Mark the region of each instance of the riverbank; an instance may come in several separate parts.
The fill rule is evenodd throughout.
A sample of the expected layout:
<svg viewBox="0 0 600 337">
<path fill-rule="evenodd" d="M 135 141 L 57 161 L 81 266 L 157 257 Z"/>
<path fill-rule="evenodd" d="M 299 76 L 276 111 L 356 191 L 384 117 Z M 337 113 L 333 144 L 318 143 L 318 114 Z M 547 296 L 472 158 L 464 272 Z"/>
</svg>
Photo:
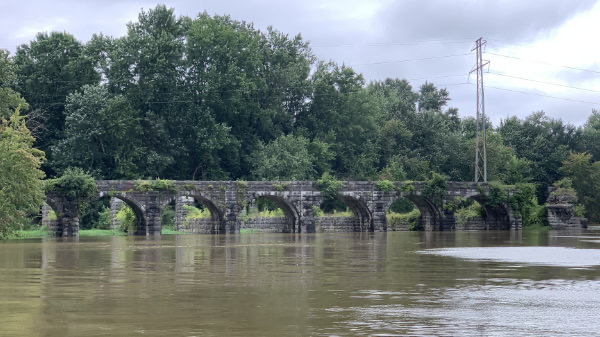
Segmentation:
<svg viewBox="0 0 600 337">
<path fill-rule="evenodd" d="M 43 238 L 50 236 L 46 227 L 40 227 L 39 229 L 31 230 L 22 230 L 16 231 L 4 240 L 17 240 Z M 87 230 L 79 230 L 79 237 L 119 236 L 127 236 L 128 233 L 116 230 L 94 229 L 89 229 Z M 194 234 L 195 233 L 174 230 L 170 228 L 162 228 L 161 234 L 166 235 Z M 551 231 L 551 227 L 547 226 L 533 226 L 531 227 L 524 227 L 523 230 L 528 232 Z M 260 233 L 260 231 L 255 229 L 244 228 L 240 230 L 240 234 L 247 234 Z M 600 225 L 596 224 L 592 224 L 590 230 L 600 230 Z"/>
<path fill-rule="evenodd" d="M 50 236 L 48 231 L 46 227 L 42 227 L 32 230 L 19 230 L 14 232 L 4 240 L 15 240 L 32 239 L 48 237 Z M 128 233 L 117 230 L 95 229 L 89 229 L 85 230 L 79 230 L 79 237 L 88 237 L 111 236 L 127 236 Z M 161 234 L 192 234 L 188 232 L 177 231 L 172 229 L 166 228 L 162 228 Z"/>
</svg>

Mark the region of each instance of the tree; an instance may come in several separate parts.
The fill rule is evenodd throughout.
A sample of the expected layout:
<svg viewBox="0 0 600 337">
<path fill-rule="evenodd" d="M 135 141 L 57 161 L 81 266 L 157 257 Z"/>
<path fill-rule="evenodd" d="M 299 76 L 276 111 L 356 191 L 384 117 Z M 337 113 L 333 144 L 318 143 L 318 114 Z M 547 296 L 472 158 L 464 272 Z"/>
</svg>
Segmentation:
<svg viewBox="0 0 600 337">
<path fill-rule="evenodd" d="M 0 237 L 4 237 L 20 225 L 26 223 L 28 215 L 36 214 L 42 205 L 45 198 L 43 180 L 45 174 L 39 169 L 45 158 L 43 151 L 33 148 L 34 139 L 26 126 L 24 117 L 20 115 L 18 107 L 8 120 L 0 116 L 0 173 L 0 220 Z"/>
<path fill-rule="evenodd" d="M 101 77 L 94 69 L 93 62 L 84 54 L 84 46 L 70 34 L 58 32 L 49 33 L 39 33 L 36 38 L 27 45 L 18 46 L 14 59 L 17 78 L 16 90 L 20 92 L 31 106 L 32 110 L 40 110 L 43 117 L 44 127 L 37 132 L 36 146 L 47 153 L 51 146 L 57 143 L 62 136 L 65 124 L 65 100 L 68 95 L 86 84 L 97 84 Z M 49 156 L 49 165 L 54 158 Z"/>
<path fill-rule="evenodd" d="M 98 51 L 93 52 L 96 64 L 101 66 L 104 61 L 110 63 L 105 66 L 109 90 L 115 94 L 123 94 L 136 112 L 143 131 L 141 139 L 145 151 L 144 162 L 140 164 L 138 174 L 144 177 L 171 177 L 169 167 L 175 163 L 175 157 L 182 145 L 183 139 L 177 136 L 185 121 L 180 118 L 189 111 L 179 104 L 184 100 L 182 93 L 187 89 L 180 86 L 185 73 L 184 62 L 185 37 L 184 35 L 189 19 L 184 17 L 175 17 L 174 10 L 162 5 L 146 11 L 141 11 L 136 22 L 127 24 L 127 35 L 114 41 L 99 36 L 93 41 L 99 51 L 104 46 L 108 49 L 107 56 Z"/>
<path fill-rule="evenodd" d="M 296 116 L 306 109 L 306 99 L 310 91 L 309 77 L 313 56 L 307 44 L 299 35 L 290 37 L 271 28 L 264 32 L 256 30 L 251 24 L 233 20 L 227 16 L 213 16 L 203 13 L 191 22 L 186 33 L 187 73 L 185 85 L 191 93 L 188 99 L 210 114 L 217 123 L 227 126 L 233 139 L 220 153 L 224 168 L 234 177 L 242 177 L 249 174 L 252 169 L 253 154 L 261 143 L 268 143 L 280 136 L 291 133 Z"/>
<path fill-rule="evenodd" d="M 567 158 L 560 169 L 567 177 L 571 179 L 579 200 L 585 207 L 587 215 L 590 220 L 595 222 L 600 220 L 600 161 L 591 163 L 592 155 L 585 153 L 576 153 L 570 152 Z"/>
<path fill-rule="evenodd" d="M 51 148 L 54 159 L 52 164 L 55 171 L 61 174 L 69 167 L 78 166 L 89 172 L 93 172 L 96 177 L 102 179 L 131 179 L 140 177 L 140 166 L 146 152 L 141 143 L 143 135 L 137 112 L 131 106 L 127 100 L 122 95 L 112 96 L 105 86 L 89 86 L 85 85 L 80 92 L 73 93 L 67 97 L 66 116 L 66 126 L 63 139 Z"/>
<path fill-rule="evenodd" d="M 498 128 L 504 144 L 514 150 L 516 156 L 531 162 L 531 182 L 538 185 L 537 195 L 539 203 L 546 202 L 548 188 L 553 182 L 560 179 L 562 175 L 559 171 L 563 161 L 567 158 L 569 151 L 576 149 L 581 135 L 574 126 L 563 124 L 562 120 L 551 119 L 546 116 L 544 112 L 540 111 L 532 114 L 523 120 L 513 117 L 504 120 Z"/>
<path fill-rule="evenodd" d="M 427 82 L 420 87 L 418 99 L 418 110 L 421 111 L 427 110 L 438 111 L 442 112 L 442 109 L 447 103 L 450 100 L 448 91 L 445 89 L 437 89 L 434 84 Z"/>
<path fill-rule="evenodd" d="M 378 155 L 376 143 L 378 129 L 376 123 L 377 108 L 373 96 L 368 93 L 364 86 L 364 78 L 352 69 L 344 66 L 339 66 L 332 63 L 320 63 L 312 77 L 313 92 L 309 108 L 297 116 L 296 127 L 301 134 L 305 135 L 313 141 L 316 139 L 328 143 L 335 154 L 332 169 L 341 177 L 355 179 L 368 179 L 376 176 Z"/>
<path fill-rule="evenodd" d="M 253 176 L 259 180 L 309 180 L 315 178 L 315 171 L 312 157 L 309 152 L 309 142 L 306 138 L 289 135 L 280 137 L 266 145 L 261 145 L 254 154 L 254 165 Z"/>
<path fill-rule="evenodd" d="M 369 84 L 368 89 L 369 93 L 378 101 L 379 113 L 384 120 L 390 120 L 395 119 L 405 122 L 413 117 L 416 110 L 416 106 L 419 95 L 412 91 L 412 87 L 408 81 L 404 79 L 394 79 L 388 78 L 384 81 L 377 81 Z"/>
<path fill-rule="evenodd" d="M 14 71 L 14 64 L 9 57 L 9 52 L 0 49 L 0 116 L 9 119 L 19 105 L 22 110 L 26 110 L 30 107 L 22 96 L 17 92 L 12 89 L 16 81 L 16 75 Z"/>
<path fill-rule="evenodd" d="M 594 109 L 583 127 L 581 142 L 582 150 L 592 155 L 592 159 L 595 161 L 600 161 L 600 111 Z"/>
</svg>

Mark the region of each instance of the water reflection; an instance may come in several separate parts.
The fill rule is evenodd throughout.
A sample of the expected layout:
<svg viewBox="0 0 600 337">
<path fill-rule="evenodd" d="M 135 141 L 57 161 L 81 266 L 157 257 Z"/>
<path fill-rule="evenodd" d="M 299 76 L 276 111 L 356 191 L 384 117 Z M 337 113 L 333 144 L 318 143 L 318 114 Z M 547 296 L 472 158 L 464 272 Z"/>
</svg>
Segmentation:
<svg viewBox="0 0 600 337">
<path fill-rule="evenodd" d="M 577 249 L 561 247 L 484 247 L 480 248 L 462 248 L 432 249 L 419 252 L 423 254 L 429 254 L 473 260 L 482 260 L 524 264 L 542 265 L 577 268 L 597 266 L 600 265 L 600 249 Z"/>
<path fill-rule="evenodd" d="M 600 324 L 590 316 L 600 308 L 599 249 L 600 231 L 569 234 L 550 232 L 487 231 L 483 232 L 416 232 L 315 234 L 165 235 L 160 238 L 118 237 L 80 238 L 77 242 L 51 239 L 0 243 L 0 336 L 71 336 L 94 335 L 114 336 L 143 335 L 217 336 L 312 335 L 492 335 L 553 335 L 576 336 L 600 329 Z M 561 320 L 549 317 L 579 318 Z"/>
</svg>

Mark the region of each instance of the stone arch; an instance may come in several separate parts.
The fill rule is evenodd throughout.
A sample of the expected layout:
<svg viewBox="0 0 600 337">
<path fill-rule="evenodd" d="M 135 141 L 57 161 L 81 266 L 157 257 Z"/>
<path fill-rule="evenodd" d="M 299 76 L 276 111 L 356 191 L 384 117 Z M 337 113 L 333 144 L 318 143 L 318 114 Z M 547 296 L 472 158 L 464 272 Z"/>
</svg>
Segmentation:
<svg viewBox="0 0 600 337">
<path fill-rule="evenodd" d="M 148 228 L 148 223 L 146 215 L 146 207 L 133 198 L 131 198 L 125 194 L 117 193 L 113 193 L 109 194 L 102 192 L 97 195 L 96 199 L 104 198 L 105 197 L 114 198 L 118 199 L 122 201 L 132 209 L 136 216 L 136 231 L 132 234 L 139 235 L 146 235 Z"/>
<path fill-rule="evenodd" d="M 477 201 L 482 207 L 484 211 L 483 217 L 482 219 L 484 228 L 478 228 L 478 229 L 501 230 L 506 230 L 511 229 L 511 218 L 509 208 L 507 204 L 503 203 L 496 205 L 489 205 L 487 201 L 488 201 L 486 196 L 478 193 L 473 193 L 467 195 L 465 199 Z"/>
<path fill-rule="evenodd" d="M 372 212 L 368 207 L 365 201 L 361 198 L 353 195 L 341 193 L 342 194 L 338 194 L 338 198 L 345 203 L 355 216 L 354 231 L 357 232 L 374 231 L 374 224 Z"/>
<path fill-rule="evenodd" d="M 40 223 L 38 224 L 42 226 L 52 227 L 51 223 L 56 221 L 56 219 L 50 219 L 51 214 L 55 214 L 53 215 L 56 216 L 56 212 L 55 209 L 46 202 L 44 202 L 40 209 L 38 216 L 33 219 L 36 223 Z"/>
<path fill-rule="evenodd" d="M 225 212 L 220 208 L 209 198 L 202 194 L 198 193 L 186 195 L 184 196 L 186 197 L 194 198 L 193 199 L 204 206 L 210 211 L 211 217 L 210 224 L 210 228 L 207 232 L 211 234 L 217 234 L 226 232 L 225 219 Z"/>
<path fill-rule="evenodd" d="M 56 220 L 50 221 L 47 223 L 49 232 L 58 237 L 63 236 L 63 216 L 64 218 L 63 204 L 65 201 L 64 199 L 48 193 L 46 195 L 46 200 L 45 204 L 52 210 L 53 210 L 56 216 Z"/>
<path fill-rule="evenodd" d="M 269 200 L 275 203 L 283 212 L 285 216 L 285 223 L 282 229 L 283 233 L 301 233 L 300 218 L 300 214 L 293 204 L 284 197 L 280 195 L 267 193 L 257 193 L 252 195 L 252 199 L 264 198 Z"/>
<path fill-rule="evenodd" d="M 392 205 L 397 199 L 404 198 L 408 200 L 414 204 L 416 208 L 420 211 L 421 215 L 419 221 L 419 225 L 422 229 L 427 231 L 438 230 L 442 230 L 441 221 L 442 217 L 442 213 L 437 205 L 427 198 L 416 194 L 411 193 L 409 194 L 402 194 L 392 199 L 390 203 L 386 205 L 385 213 L 387 213 Z"/>
</svg>

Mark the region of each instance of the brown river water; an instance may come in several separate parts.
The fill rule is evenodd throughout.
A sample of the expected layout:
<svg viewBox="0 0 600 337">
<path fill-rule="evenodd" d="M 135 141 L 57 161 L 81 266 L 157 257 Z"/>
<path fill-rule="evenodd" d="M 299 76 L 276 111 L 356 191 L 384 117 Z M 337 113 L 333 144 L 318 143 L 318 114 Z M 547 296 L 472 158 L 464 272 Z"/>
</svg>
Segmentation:
<svg viewBox="0 0 600 337">
<path fill-rule="evenodd" d="M 77 240 L 49 239 L 0 242 L 0 336 L 400 336 L 591 336 L 600 332 L 600 229 L 581 232 L 426 232 L 200 235 L 164 235 L 160 238 L 130 237 L 82 237 Z"/>
</svg>

